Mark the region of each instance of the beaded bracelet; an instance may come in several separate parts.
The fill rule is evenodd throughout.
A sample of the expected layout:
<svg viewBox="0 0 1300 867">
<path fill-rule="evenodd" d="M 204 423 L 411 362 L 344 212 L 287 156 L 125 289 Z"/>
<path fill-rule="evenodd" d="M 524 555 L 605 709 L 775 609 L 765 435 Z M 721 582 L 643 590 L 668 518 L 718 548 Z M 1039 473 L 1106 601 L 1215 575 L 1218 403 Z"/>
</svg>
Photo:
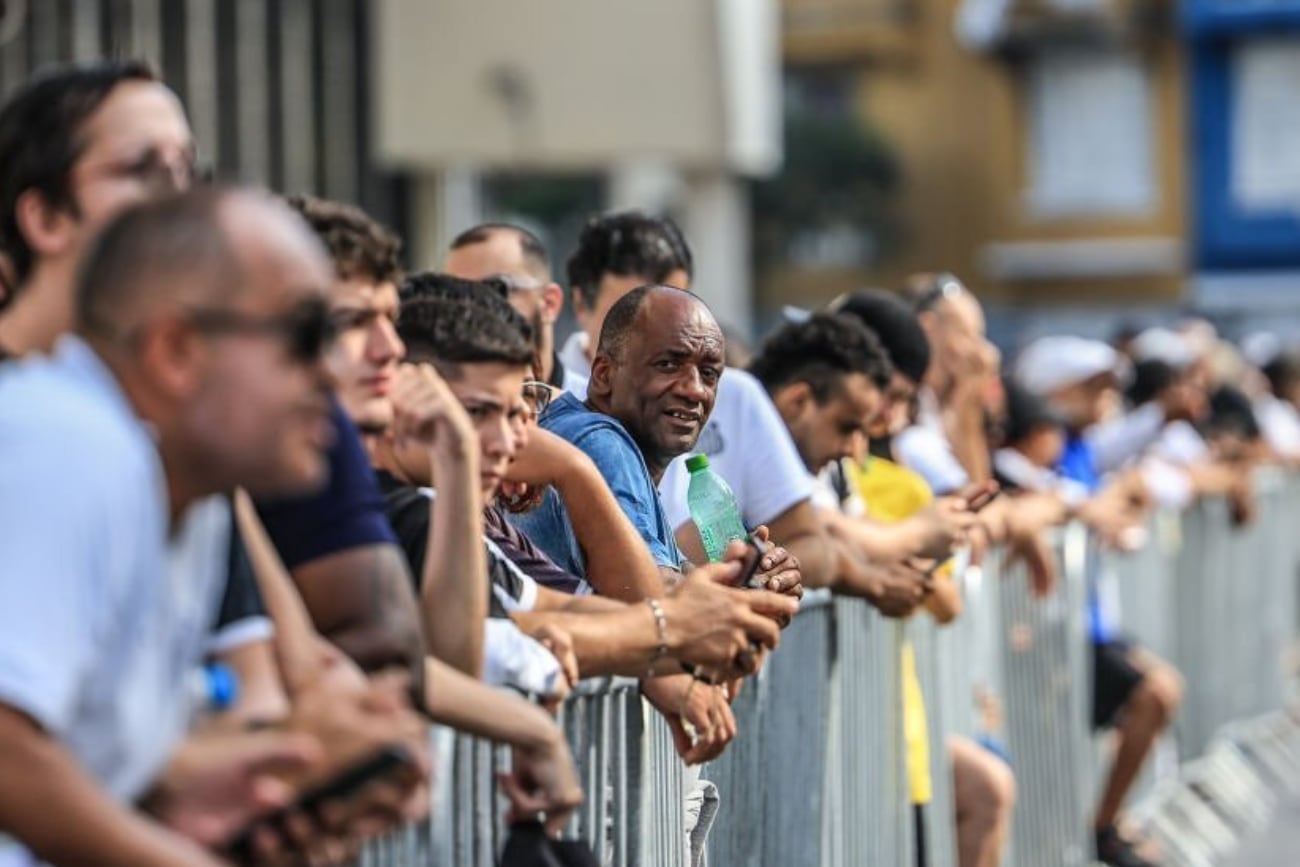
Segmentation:
<svg viewBox="0 0 1300 867">
<path fill-rule="evenodd" d="M 647 604 L 651 611 L 655 621 L 658 639 L 658 645 L 650 663 L 649 675 L 653 677 L 655 665 L 669 654 L 666 617 L 659 601 L 655 599 L 646 599 Z"/>
</svg>

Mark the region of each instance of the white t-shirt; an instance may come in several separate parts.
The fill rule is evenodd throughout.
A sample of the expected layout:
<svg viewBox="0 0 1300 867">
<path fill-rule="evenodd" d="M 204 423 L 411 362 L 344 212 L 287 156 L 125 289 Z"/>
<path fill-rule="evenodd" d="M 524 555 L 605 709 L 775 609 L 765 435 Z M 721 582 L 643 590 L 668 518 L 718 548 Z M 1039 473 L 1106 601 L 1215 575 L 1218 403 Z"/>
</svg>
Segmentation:
<svg viewBox="0 0 1300 867">
<path fill-rule="evenodd" d="M 1157 442 L 1166 426 L 1166 418 L 1163 408 L 1155 403 L 1147 403 L 1099 424 L 1084 432 L 1084 438 L 1092 450 L 1095 463 L 1099 472 L 1108 473 L 1127 465 L 1140 456 Z"/>
<path fill-rule="evenodd" d="M 575 395 L 580 400 L 587 400 L 587 386 L 591 373 L 591 363 L 586 353 L 589 341 L 585 332 L 577 331 L 568 338 L 558 352 L 559 358 L 565 369 L 564 390 Z"/>
<path fill-rule="evenodd" d="M 893 449 L 899 463 L 922 476 L 936 495 L 945 495 L 961 489 L 971 481 L 966 470 L 957 458 L 945 431 L 937 398 L 931 389 L 922 388 L 918 395 L 918 413 L 916 423 L 900 433 L 894 440 Z"/>
<path fill-rule="evenodd" d="M 0 656 L 0 702 L 35 719 L 114 800 L 131 802 L 145 793 L 182 738 L 187 724 L 186 681 L 202 659 L 226 577 L 230 527 L 230 504 L 219 496 L 193 504 L 171 529 L 164 471 L 148 429 L 136 416 L 109 371 L 83 342 L 65 337 L 50 359 L 10 365 L 0 374 Z M 0 838 L 0 866 L 29 865 L 35 860 L 24 848 Z"/>
<path fill-rule="evenodd" d="M 720 380 L 715 407 L 697 442 L 696 452 L 708 455 L 711 469 L 725 480 L 732 489 L 741 510 L 743 523 L 749 528 L 770 523 L 799 503 L 810 498 L 813 491 L 813 478 L 807 470 L 784 423 L 761 383 L 746 371 L 727 368 Z M 658 487 L 669 524 L 678 528 L 691 519 L 686 499 L 690 473 L 685 466 L 686 455 L 669 465 Z"/>
<path fill-rule="evenodd" d="M 1264 397 L 1255 404 L 1255 413 L 1268 444 L 1279 454 L 1286 457 L 1300 457 L 1300 414 L 1292 404 L 1270 395 Z"/>
</svg>

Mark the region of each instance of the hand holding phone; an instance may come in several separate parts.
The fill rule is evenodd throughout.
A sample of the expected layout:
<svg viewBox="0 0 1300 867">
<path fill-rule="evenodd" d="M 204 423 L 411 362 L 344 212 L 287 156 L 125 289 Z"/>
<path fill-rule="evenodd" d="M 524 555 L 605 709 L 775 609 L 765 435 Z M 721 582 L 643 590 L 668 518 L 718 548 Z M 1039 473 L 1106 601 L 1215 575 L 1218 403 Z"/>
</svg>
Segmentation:
<svg viewBox="0 0 1300 867">
<path fill-rule="evenodd" d="M 383 781 L 397 781 L 422 774 L 418 760 L 402 745 L 391 745 L 381 749 L 370 756 L 345 768 L 321 784 L 305 791 L 290 805 L 251 823 L 224 847 L 238 863 L 254 860 L 254 840 L 262 832 L 269 831 L 288 841 L 289 835 L 287 829 L 290 818 L 294 816 L 304 816 L 315 822 L 320 821 L 322 807 L 330 803 L 343 802 L 353 799 L 371 784 Z"/>
</svg>

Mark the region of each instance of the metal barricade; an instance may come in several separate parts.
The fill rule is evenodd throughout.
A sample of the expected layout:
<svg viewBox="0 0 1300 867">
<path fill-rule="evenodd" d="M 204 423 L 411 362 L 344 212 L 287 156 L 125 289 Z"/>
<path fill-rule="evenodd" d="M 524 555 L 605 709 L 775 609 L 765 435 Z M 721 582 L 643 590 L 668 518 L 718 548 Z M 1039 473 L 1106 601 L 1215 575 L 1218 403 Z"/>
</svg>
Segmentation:
<svg viewBox="0 0 1300 867">
<path fill-rule="evenodd" d="M 1000 580 L 1004 634 L 1002 661 L 1007 689 L 1007 739 L 1019 787 L 1018 809 L 1012 832 L 1016 863 L 1022 867 L 1049 865 L 1076 867 L 1090 863 L 1092 852 L 1088 835 L 1093 795 L 1093 762 L 1089 715 L 1091 674 L 1086 625 L 1086 573 L 1090 546 L 1087 534 L 1079 526 L 1065 529 L 1060 546 L 1060 579 L 1054 592 L 1043 600 L 1034 597 L 1021 567 L 1007 570 Z"/>
<path fill-rule="evenodd" d="M 939 687 L 945 680 L 942 671 L 960 667 L 960 657 L 943 656 L 940 649 L 939 636 L 943 630 L 923 612 L 906 625 L 906 631 L 915 653 L 918 677 L 920 681 L 926 715 L 932 798 L 925 811 L 926 867 L 957 867 L 957 851 L 952 764 L 946 738 L 953 730 L 949 722 L 950 710 Z"/>
<path fill-rule="evenodd" d="M 1177 567 L 1175 650 L 1173 659 L 1188 685 L 1177 728 L 1185 755 L 1202 755 L 1216 731 L 1233 720 L 1259 715 L 1281 706 L 1288 697 L 1286 663 L 1295 629 L 1296 601 L 1296 534 L 1292 526 L 1297 502 L 1294 481 L 1267 472 L 1256 479 L 1259 508 L 1254 522 L 1242 528 L 1232 528 L 1228 506 L 1222 499 L 1208 499 L 1189 509 L 1183 524 L 1183 549 Z"/>
<path fill-rule="evenodd" d="M 759 867 L 771 864 L 816 867 L 822 863 L 822 821 L 827 802 L 822 788 L 828 754 L 827 736 L 834 607 L 827 591 L 813 591 L 804 598 L 800 612 L 782 636 L 780 649 L 768 659 L 760 676 L 745 687 L 733 707 L 740 733 L 724 756 L 707 767 L 704 775 L 718 784 L 723 805 L 709 838 L 709 863 L 721 867 Z"/>
<path fill-rule="evenodd" d="M 1226 722 L 1278 710 L 1290 696 L 1287 655 L 1296 633 L 1300 536 L 1288 526 L 1300 506 L 1300 482 L 1267 476 L 1260 483 L 1261 509 L 1255 525 L 1232 531 L 1224 503 L 1207 500 L 1180 518 L 1157 519 L 1147 549 L 1128 556 L 1101 555 L 1082 527 L 1066 527 L 1057 546 L 1062 581 L 1047 599 L 1033 597 L 1021 567 L 1005 568 L 997 551 L 962 578 L 963 616 L 940 629 L 923 616 L 905 626 L 883 619 L 863 601 L 810 593 L 759 677 L 747 682 L 733 706 L 740 733 L 727 752 L 702 773 L 720 789 L 721 808 L 706 847 L 712 867 L 913 867 L 915 855 L 902 714 L 900 647 L 906 629 L 915 650 L 929 726 L 933 797 L 926 824 L 929 867 L 953 867 L 956 861 L 952 777 L 946 737 L 985 735 L 984 698 L 1001 699 L 1007 744 L 1020 793 L 1006 865 L 1082 867 L 1091 861 L 1089 826 L 1096 795 L 1098 761 L 1090 723 L 1092 675 L 1086 601 L 1089 579 L 1107 570 L 1116 580 L 1127 632 L 1184 671 L 1189 700 L 1178 730 L 1184 756 L 1198 757 Z M 612 867 L 679 867 L 685 856 L 683 769 L 665 721 L 644 702 L 634 680 L 586 681 L 567 704 L 562 717 L 587 796 L 569 831 L 591 843 L 600 863 Z M 426 864 L 491 867 L 503 841 L 503 804 L 493 774 L 508 763 L 508 751 L 460 735 L 453 751 L 450 810 L 367 849 L 365 867 L 414 867 Z M 1148 804 L 1136 811 L 1163 840 L 1201 822 L 1205 847 L 1227 847 L 1205 817 L 1204 799 L 1188 788 L 1199 784 L 1229 809 L 1238 827 L 1255 826 L 1263 819 L 1250 794 L 1300 753 L 1300 736 L 1285 751 L 1263 738 L 1228 738 L 1220 731 L 1218 753 L 1188 767 L 1201 770 L 1185 779 L 1159 779 Z M 1200 863 L 1192 845 L 1171 853 L 1175 865 Z M 1228 742 L 1255 768 L 1253 777 L 1236 755 L 1222 753 Z"/>
<path fill-rule="evenodd" d="M 898 625 L 884 620 L 864 601 L 842 598 L 835 600 L 835 656 L 831 673 L 831 735 L 828 739 L 827 791 L 830 798 L 838 797 L 839 810 L 828 809 L 823 827 L 827 836 L 823 862 L 830 867 L 853 867 L 857 865 L 906 865 L 914 862 L 912 809 L 906 796 L 906 774 L 902 727 L 900 676 L 900 634 Z"/>
</svg>

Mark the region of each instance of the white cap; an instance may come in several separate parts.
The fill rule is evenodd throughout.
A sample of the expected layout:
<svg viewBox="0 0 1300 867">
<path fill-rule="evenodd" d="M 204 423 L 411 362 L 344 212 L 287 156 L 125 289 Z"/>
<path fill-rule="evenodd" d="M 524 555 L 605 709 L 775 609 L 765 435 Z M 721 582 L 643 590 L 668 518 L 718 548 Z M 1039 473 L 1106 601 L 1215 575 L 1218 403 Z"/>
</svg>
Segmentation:
<svg viewBox="0 0 1300 867">
<path fill-rule="evenodd" d="M 1246 361 L 1257 367 L 1263 367 L 1274 361 L 1284 350 L 1283 340 L 1274 333 L 1265 331 L 1258 331 L 1250 334 L 1241 341 L 1241 352 Z"/>
<path fill-rule="evenodd" d="M 1020 354 L 1015 366 L 1015 377 L 1020 384 L 1031 392 L 1040 396 L 1048 395 L 1062 388 L 1089 380 L 1101 374 L 1110 373 L 1122 378 L 1126 370 L 1123 358 L 1114 348 L 1104 342 L 1072 336 L 1053 336 L 1037 339 Z"/>
<path fill-rule="evenodd" d="M 1192 339 L 1187 336 L 1165 328 L 1156 327 L 1147 330 L 1138 335 L 1132 343 L 1132 354 L 1137 361 L 1161 361 L 1178 370 L 1184 370 L 1192 365 L 1199 356 Z"/>
</svg>

